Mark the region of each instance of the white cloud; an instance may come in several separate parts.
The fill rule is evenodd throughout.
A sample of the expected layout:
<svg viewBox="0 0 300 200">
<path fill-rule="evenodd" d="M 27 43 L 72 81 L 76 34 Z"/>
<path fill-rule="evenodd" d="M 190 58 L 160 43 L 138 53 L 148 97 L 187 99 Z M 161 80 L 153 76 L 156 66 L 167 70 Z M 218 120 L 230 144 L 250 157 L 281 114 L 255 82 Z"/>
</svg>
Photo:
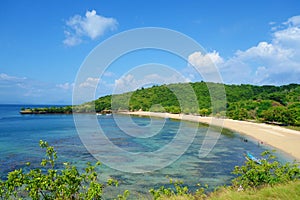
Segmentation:
<svg viewBox="0 0 300 200">
<path fill-rule="evenodd" d="M 60 84 L 55 84 L 44 82 L 34 80 L 29 78 L 13 76 L 5 73 L 0 73 L 0 103 L 15 103 L 22 104 L 26 103 L 31 104 L 70 104 L 72 95 L 72 89 L 73 84 L 68 83 Z"/>
<path fill-rule="evenodd" d="M 300 24 L 300 16 L 294 16 L 290 18 L 285 22 L 282 24 L 294 26 L 299 26 Z"/>
<path fill-rule="evenodd" d="M 216 69 L 216 65 L 223 63 L 223 61 L 222 57 L 220 57 L 218 52 L 214 51 L 209 53 L 203 54 L 200 52 L 195 52 L 188 57 L 188 62 L 195 67 L 201 72 L 199 73 L 208 73 L 215 72 L 217 68 Z"/>
<path fill-rule="evenodd" d="M 281 31 L 276 31 L 278 32 L 274 33 L 275 39 L 274 37 L 273 43 L 274 45 L 278 45 L 278 47 L 283 47 L 289 49 L 293 51 L 296 50 L 298 51 L 298 49 L 294 49 L 295 47 L 299 47 L 300 43 L 300 28 L 296 27 L 292 27 Z"/>
<path fill-rule="evenodd" d="M 229 83 L 271 84 L 276 84 L 278 85 L 292 83 L 292 82 L 299 83 L 300 81 L 300 16 L 295 16 L 290 18 L 285 22 L 282 23 L 274 29 L 270 42 L 264 41 L 259 42 L 256 46 L 251 47 L 243 51 L 239 50 L 230 58 L 226 60 L 222 59 L 219 54 L 215 52 L 204 55 L 200 54 L 191 54 L 189 58 L 190 63 L 199 66 L 206 66 L 206 55 L 214 55 L 210 57 L 213 62 L 217 62 L 224 82 Z M 202 67 L 204 70 L 209 68 Z"/>
<path fill-rule="evenodd" d="M 55 86 L 64 90 L 72 90 L 73 89 L 74 83 L 65 83 L 61 84 L 58 84 Z"/>
<path fill-rule="evenodd" d="M 26 79 L 25 77 L 21 77 L 11 76 L 7 74 L 3 73 L 1 73 L 0 76 L 0 81 L 8 81 L 21 82 L 25 80 Z"/>
<path fill-rule="evenodd" d="M 269 78 L 269 74 L 267 68 L 263 66 L 260 66 L 260 68 L 259 66 L 255 72 L 255 75 L 253 81 L 254 84 L 258 84 L 262 82 L 264 80 Z"/>
<path fill-rule="evenodd" d="M 131 91 L 136 89 L 138 88 L 140 84 L 138 82 L 134 77 L 133 75 L 129 74 L 125 76 L 124 76 L 119 79 L 115 80 L 115 86 L 117 89 L 116 93 L 125 92 Z"/>
<path fill-rule="evenodd" d="M 99 78 L 89 77 L 84 81 L 85 82 L 80 83 L 79 87 L 90 88 L 96 88 L 99 83 L 100 78 L 99 80 Z"/>
<path fill-rule="evenodd" d="M 292 52 L 288 49 L 285 49 L 280 47 L 273 44 L 270 44 L 266 42 L 260 42 L 258 45 L 250 48 L 245 51 L 237 51 L 235 57 L 244 60 L 252 59 L 261 58 L 269 60 L 278 59 L 285 59 L 289 57 L 291 53 Z"/>
<path fill-rule="evenodd" d="M 118 23 L 116 19 L 112 18 L 107 18 L 97 14 L 95 10 L 91 10 L 93 11 L 87 11 L 84 17 L 80 16 L 81 15 L 76 15 L 70 18 L 66 23 L 68 29 L 64 31 L 66 39 L 62 42 L 68 46 L 72 46 L 80 44 L 83 40 L 82 37 L 87 37 L 93 40 L 97 38 L 102 36 L 106 31 L 111 30 L 115 30 L 117 26 Z"/>
<path fill-rule="evenodd" d="M 74 46 L 79 44 L 83 41 L 82 40 L 79 36 L 71 34 L 72 33 L 68 31 L 64 31 L 66 39 L 62 42 L 67 46 Z"/>
<path fill-rule="evenodd" d="M 112 72 L 108 71 L 105 71 L 103 75 L 103 76 L 108 77 L 112 77 L 116 76 L 116 74 Z"/>
</svg>

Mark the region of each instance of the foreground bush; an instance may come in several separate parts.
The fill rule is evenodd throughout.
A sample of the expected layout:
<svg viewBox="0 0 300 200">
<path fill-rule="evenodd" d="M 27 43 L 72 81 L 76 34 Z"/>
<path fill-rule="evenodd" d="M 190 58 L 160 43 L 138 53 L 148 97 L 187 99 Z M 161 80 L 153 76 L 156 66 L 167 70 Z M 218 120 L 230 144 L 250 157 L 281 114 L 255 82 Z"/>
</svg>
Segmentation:
<svg viewBox="0 0 300 200">
<path fill-rule="evenodd" d="M 185 186 L 183 182 L 178 180 L 174 181 L 171 178 L 170 180 L 170 184 L 172 184 L 172 187 L 168 187 L 162 186 L 161 187 L 157 189 L 153 189 L 149 190 L 150 194 L 153 196 L 154 200 L 163 199 L 180 199 L 191 200 L 202 199 L 206 197 L 205 193 L 205 188 L 209 187 L 207 185 L 204 187 L 203 187 L 199 184 L 197 184 L 198 188 L 195 193 L 192 193 L 187 186 Z"/>
<path fill-rule="evenodd" d="M 91 200 L 102 199 L 103 193 L 103 188 L 106 186 L 118 186 L 118 181 L 109 178 L 105 184 L 99 182 L 97 173 L 95 170 L 96 166 L 99 166 L 101 162 L 97 162 L 94 166 L 88 163 L 84 173 L 80 173 L 75 166 L 73 166 L 68 163 L 64 163 L 65 168 L 61 170 L 55 169 L 55 162 L 57 158 L 57 153 L 52 146 L 49 146 L 48 143 L 41 140 L 40 143 L 40 147 L 46 150 L 46 158 L 41 161 L 41 168 L 37 169 L 32 169 L 26 173 L 21 169 L 14 170 L 8 174 L 6 181 L 0 181 L 0 199 L 20 199 L 30 197 L 35 200 L 41 199 L 50 200 L 54 199 L 59 200 L 78 199 L 86 199 Z M 125 191 L 123 195 L 119 195 L 117 199 L 126 199 L 130 192 Z M 27 163 L 29 167 L 31 163 Z"/>
<path fill-rule="evenodd" d="M 300 172 L 299 165 L 292 163 L 287 163 L 283 164 L 277 161 L 275 156 L 273 156 L 270 151 L 266 151 L 261 154 L 262 158 L 259 163 L 252 160 L 246 161 L 243 166 L 236 166 L 233 172 L 233 174 L 239 175 L 233 181 L 233 186 L 241 187 L 246 188 L 255 188 L 266 185 L 273 185 L 279 183 L 286 183 L 290 181 L 296 180 L 300 178 Z"/>
<path fill-rule="evenodd" d="M 170 180 L 170 183 L 174 185 L 171 187 L 162 186 L 157 189 L 151 189 L 150 192 L 154 199 L 166 200 L 164 199 L 178 200 L 219 199 L 273 199 L 275 196 L 269 193 L 270 191 L 274 191 L 275 195 L 289 197 L 284 199 L 298 199 L 294 197 L 300 194 L 299 182 L 300 176 L 300 170 L 299 165 L 292 163 L 287 163 L 283 164 L 277 161 L 275 156 L 269 151 L 266 151 L 261 154 L 262 158 L 260 159 L 259 163 L 252 160 L 247 160 L 243 166 L 236 166 L 232 173 L 238 176 L 232 180 L 232 186 L 221 187 L 214 192 L 209 194 L 205 193 L 205 187 L 201 187 L 195 192 L 190 191 L 188 187 L 183 185 L 183 182 Z M 297 195 L 289 194 L 287 192 L 281 193 L 284 189 L 296 192 Z M 295 184 L 289 189 L 288 188 L 288 184 Z"/>
<path fill-rule="evenodd" d="M 290 163 L 282 164 L 275 159 L 277 158 L 268 151 L 262 152 L 262 159 L 258 162 L 251 160 L 246 161 L 243 166 L 236 166 L 232 174 L 238 175 L 232 182 L 232 186 L 224 187 L 217 191 L 206 195 L 205 190 L 208 186 L 202 187 L 198 184 L 199 189 L 193 192 L 181 181 L 174 181 L 170 179 L 171 187 L 162 186 L 157 189 L 152 189 L 149 191 L 154 199 L 192 200 L 205 199 L 266 199 L 274 197 L 279 197 L 285 199 L 298 199 L 296 197 L 300 195 L 299 181 L 300 177 L 300 172 L 299 165 Z M 103 199 L 103 188 L 107 186 L 118 186 L 118 181 L 109 178 L 105 183 L 101 183 L 98 179 L 98 175 L 95 168 L 101 164 L 98 162 L 94 165 L 88 163 L 83 173 L 79 172 L 76 167 L 64 162 L 64 169 L 59 170 L 54 167 L 57 159 L 57 154 L 53 147 L 49 146 L 47 142 L 40 141 L 40 147 L 46 150 L 46 157 L 41 162 L 41 168 L 33 169 L 26 173 L 20 168 L 9 173 L 5 181 L 0 181 L 0 199 L 15 199 L 30 198 L 36 200 L 42 199 L 47 200 L 77 200 L 86 199 L 90 200 Z M 118 195 L 117 199 L 121 200 L 126 199 L 130 195 L 127 189 L 122 195 Z M 293 184 L 290 187 L 286 183 Z M 285 190 L 290 192 L 283 192 Z M 269 194 L 273 192 L 276 194 Z"/>
</svg>

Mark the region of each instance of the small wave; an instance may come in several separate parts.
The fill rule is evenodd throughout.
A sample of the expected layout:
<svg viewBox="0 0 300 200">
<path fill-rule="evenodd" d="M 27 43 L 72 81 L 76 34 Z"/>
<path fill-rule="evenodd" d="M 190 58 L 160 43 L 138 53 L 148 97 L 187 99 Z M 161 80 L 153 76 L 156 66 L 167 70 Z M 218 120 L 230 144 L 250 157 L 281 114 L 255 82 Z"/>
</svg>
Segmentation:
<svg viewBox="0 0 300 200">
<path fill-rule="evenodd" d="M 0 117 L 1 122 L 2 121 L 6 121 L 4 120 L 9 121 L 14 121 L 22 119 L 21 118 L 21 116 L 14 116 L 12 117 Z"/>
</svg>

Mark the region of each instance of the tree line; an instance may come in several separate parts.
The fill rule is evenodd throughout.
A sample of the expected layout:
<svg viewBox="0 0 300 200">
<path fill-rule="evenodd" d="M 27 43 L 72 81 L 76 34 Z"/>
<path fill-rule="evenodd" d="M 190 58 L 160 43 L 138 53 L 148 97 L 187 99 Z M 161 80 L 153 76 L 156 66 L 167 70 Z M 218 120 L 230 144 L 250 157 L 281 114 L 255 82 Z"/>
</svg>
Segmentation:
<svg viewBox="0 0 300 200">
<path fill-rule="evenodd" d="M 214 115 L 217 116 L 224 116 L 238 120 L 255 120 L 265 122 L 276 123 L 284 125 L 289 125 L 300 126 L 300 84 L 292 84 L 280 86 L 274 86 L 268 85 L 262 86 L 258 86 L 246 84 L 238 85 L 231 85 L 215 83 L 197 82 L 193 83 L 182 83 L 157 86 L 156 85 L 149 88 L 142 88 L 135 91 L 117 95 L 111 95 L 105 96 L 87 104 L 83 104 L 81 108 L 93 107 L 94 103 L 96 112 L 100 112 L 104 110 L 121 110 L 136 111 L 140 110 L 147 111 L 177 113 L 194 114 L 204 116 Z M 213 104 L 219 108 L 213 108 L 209 88 L 224 86 L 226 94 L 226 105 L 218 107 L 218 103 Z M 186 102 L 190 102 L 190 104 L 180 102 L 180 98 L 184 98 Z M 193 93 L 189 92 L 188 88 L 193 88 Z M 197 105 L 193 101 L 196 97 Z M 213 109 L 216 111 L 214 114 Z"/>
<path fill-rule="evenodd" d="M 141 88 L 134 91 L 121 94 L 109 95 L 101 97 L 93 101 L 72 107 L 46 108 L 35 109 L 38 111 L 43 111 L 43 113 L 85 113 L 96 112 L 100 113 L 106 111 L 136 111 L 140 110 L 145 111 L 192 114 L 196 115 L 207 116 L 227 117 L 238 120 L 253 120 L 278 124 L 285 125 L 300 126 L 300 84 L 292 84 L 280 86 L 275 86 L 269 85 L 259 86 L 246 84 L 236 85 L 232 85 L 216 83 L 198 82 L 194 83 L 181 83 L 165 85 L 157 85 L 147 88 Z M 222 88 L 225 90 L 226 96 L 222 96 Z"/>
</svg>

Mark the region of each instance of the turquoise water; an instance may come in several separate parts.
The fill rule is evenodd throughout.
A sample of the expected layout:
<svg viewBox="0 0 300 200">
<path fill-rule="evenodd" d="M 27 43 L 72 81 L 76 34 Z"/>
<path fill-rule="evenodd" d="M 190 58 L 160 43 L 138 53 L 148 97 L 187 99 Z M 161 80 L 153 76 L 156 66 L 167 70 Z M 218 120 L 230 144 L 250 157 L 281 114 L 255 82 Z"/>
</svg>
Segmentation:
<svg viewBox="0 0 300 200">
<path fill-rule="evenodd" d="M 102 181 L 111 176 L 120 181 L 120 186 L 116 189 L 106 188 L 107 194 L 106 198 L 108 199 L 126 189 L 130 190 L 132 200 L 140 197 L 149 198 L 148 190 L 152 188 L 156 188 L 164 184 L 167 185 L 169 181 L 166 176 L 184 181 L 191 189 L 195 189 L 196 183 L 208 184 L 211 190 L 216 186 L 228 184 L 233 177 L 231 173 L 235 165 L 241 165 L 245 161 L 244 152 L 249 151 L 256 156 L 269 147 L 263 146 L 258 146 L 256 141 L 248 138 L 246 143 L 244 136 L 228 131 L 222 133 L 217 143 L 211 152 L 204 158 L 199 158 L 198 154 L 205 134 L 208 128 L 204 125 L 199 125 L 189 122 L 182 122 L 184 131 L 188 133 L 197 129 L 197 134 L 189 148 L 180 158 L 170 165 L 162 169 L 151 172 L 138 174 L 119 171 L 102 164 L 100 170 Z M 46 140 L 58 150 L 59 162 L 68 161 L 76 165 L 79 169 L 83 169 L 86 162 L 90 162 L 94 163 L 97 161 L 86 149 L 82 143 L 77 133 L 72 115 L 20 115 L 19 112 L 21 105 L 0 105 L 0 175 L 1 179 L 5 179 L 7 172 L 24 167 L 26 162 L 31 162 L 33 166 L 39 166 L 40 161 L 44 153 L 39 147 L 39 139 Z M 135 152 L 149 152 L 157 150 L 170 142 L 175 137 L 181 121 L 167 119 L 159 133 L 147 138 L 136 138 L 124 133 L 117 125 L 114 119 L 116 117 L 125 121 L 129 119 L 129 116 L 118 115 L 118 116 L 98 116 L 97 119 L 106 135 L 113 144 L 128 151 Z M 140 126 L 148 126 L 151 121 L 149 118 L 137 117 L 132 117 L 133 121 Z M 83 120 L 95 117 L 91 115 L 82 115 Z M 86 131 L 92 133 L 96 131 L 87 126 Z M 125 163 L 121 160 L 117 160 L 121 166 Z M 279 157 L 283 162 L 289 158 Z M 136 129 L 129 129 L 134 133 Z"/>
</svg>

